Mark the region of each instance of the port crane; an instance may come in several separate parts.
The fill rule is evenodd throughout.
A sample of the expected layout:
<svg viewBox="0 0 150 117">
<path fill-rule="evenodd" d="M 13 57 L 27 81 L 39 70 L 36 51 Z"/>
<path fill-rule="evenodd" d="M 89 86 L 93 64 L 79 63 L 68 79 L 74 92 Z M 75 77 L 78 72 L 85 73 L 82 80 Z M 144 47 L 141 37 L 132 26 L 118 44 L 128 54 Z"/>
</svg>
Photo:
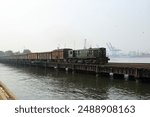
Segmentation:
<svg viewBox="0 0 150 117">
<path fill-rule="evenodd" d="M 110 51 L 112 56 L 118 56 L 118 52 L 122 51 L 121 50 L 111 45 L 113 44 L 109 43 L 111 42 L 107 43 L 106 44 Z"/>
</svg>

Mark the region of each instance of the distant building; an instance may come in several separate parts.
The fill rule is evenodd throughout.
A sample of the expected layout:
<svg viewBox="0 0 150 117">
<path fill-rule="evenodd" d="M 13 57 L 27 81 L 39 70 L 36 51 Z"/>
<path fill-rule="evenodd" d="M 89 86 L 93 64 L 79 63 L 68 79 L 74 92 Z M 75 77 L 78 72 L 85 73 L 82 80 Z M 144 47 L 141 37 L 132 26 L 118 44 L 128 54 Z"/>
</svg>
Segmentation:
<svg viewBox="0 0 150 117">
<path fill-rule="evenodd" d="M 0 51 L 0 56 L 4 56 L 6 54 L 2 51 Z"/>
<path fill-rule="evenodd" d="M 14 55 L 13 51 L 9 50 L 5 52 L 5 55 L 8 56 Z"/>
</svg>

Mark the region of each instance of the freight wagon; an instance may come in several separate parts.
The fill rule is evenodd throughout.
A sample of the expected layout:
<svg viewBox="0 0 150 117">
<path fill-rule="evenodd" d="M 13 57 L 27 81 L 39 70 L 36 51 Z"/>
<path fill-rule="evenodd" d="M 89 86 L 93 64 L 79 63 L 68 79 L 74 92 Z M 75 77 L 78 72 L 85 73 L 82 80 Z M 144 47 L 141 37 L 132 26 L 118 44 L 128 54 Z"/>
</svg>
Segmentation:
<svg viewBox="0 0 150 117">
<path fill-rule="evenodd" d="M 68 51 L 73 49 L 67 48 L 63 49 L 59 49 L 55 50 L 52 51 L 52 61 L 55 61 L 66 62 L 66 61 L 68 57 Z"/>
<path fill-rule="evenodd" d="M 69 48 L 64 48 L 66 49 L 57 49 L 50 52 L 46 52 L 32 53 L 26 54 L 14 55 L 2 57 L 7 60 L 18 60 L 22 61 L 25 60 L 33 62 L 35 61 L 38 62 L 42 61 L 51 62 L 62 62 L 71 63 L 92 64 L 104 64 L 108 63 L 109 58 L 107 57 L 106 56 L 106 48 L 93 48 L 85 49 L 73 50 Z"/>
<path fill-rule="evenodd" d="M 42 53 L 38 53 L 38 60 L 45 61 L 50 61 L 52 58 L 52 52 L 40 52 Z"/>
<path fill-rule="evenodd" d="M 38 53 L 30 53 L 26 55 L 28 56 L 27 59 L 30 60 L 38 60 Z"/>
</svg>

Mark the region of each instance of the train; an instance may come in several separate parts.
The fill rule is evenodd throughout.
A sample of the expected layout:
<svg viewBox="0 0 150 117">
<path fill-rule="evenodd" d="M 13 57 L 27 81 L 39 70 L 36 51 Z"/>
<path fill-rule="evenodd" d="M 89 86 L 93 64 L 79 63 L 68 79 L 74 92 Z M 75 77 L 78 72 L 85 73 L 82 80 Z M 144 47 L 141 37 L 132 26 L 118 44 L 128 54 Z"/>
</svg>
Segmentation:
<svg viewBox="0 0 150 117">
<path fill-rule="evenodd" d="M 52 51 L 48 52 L 40 52 L 24 54 L 14 55 L 8 56 L 4 56 L 3 59 L 10 60 L 16 60 L 33 61 L 31 62 L 38 61 L 55 62 L 72 63 L 89 64 L 104 64 L 108 63 L 109 59 L 106 55 L 106 48 L 100 47 L 102 48 L 96 48 L 82 49 L 74 50 L 70 48 L 56 49 Z"/>
</svg>

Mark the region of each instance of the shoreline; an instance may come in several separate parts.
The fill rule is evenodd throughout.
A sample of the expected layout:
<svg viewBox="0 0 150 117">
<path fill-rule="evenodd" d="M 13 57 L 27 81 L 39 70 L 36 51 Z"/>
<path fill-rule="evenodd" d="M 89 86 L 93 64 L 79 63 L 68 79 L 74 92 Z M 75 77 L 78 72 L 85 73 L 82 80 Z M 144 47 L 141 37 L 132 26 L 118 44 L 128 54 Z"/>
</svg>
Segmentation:
<svg viewBox="0 0 150 117">
<path fill-rule="evenodd" d="M 16 96 L 9 90 L 5 84 L 0 81 L 0 100 L 16 100 Z"/>
</svg>

